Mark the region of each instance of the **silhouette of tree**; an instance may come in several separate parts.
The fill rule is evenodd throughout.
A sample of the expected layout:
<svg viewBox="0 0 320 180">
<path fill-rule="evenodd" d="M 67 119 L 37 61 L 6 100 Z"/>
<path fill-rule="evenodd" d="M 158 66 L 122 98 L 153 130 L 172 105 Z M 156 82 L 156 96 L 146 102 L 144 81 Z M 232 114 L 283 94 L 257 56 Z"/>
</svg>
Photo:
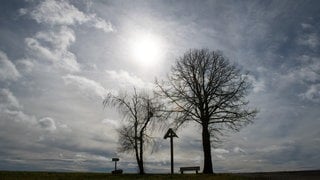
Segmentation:
<svg viewBox="0 0 320 180">
<path fill-rule="evenodd" d="M 155 81 L 160 90 L 159 95 L 163 96 L 168 99 L 173 108 L 173 110 L 177 116 L 175 120 L 176 128 L 179 128 L 183 123 L 191 121 L 198 123 L 202 129 L 202 143 L 204 155 L 204 166 L 203 173 L 211 174 L 213 171 L 211 153 L 211 144 L 213 140 L 217 140 L 220 136 L 225 134 L 225 130 L 230 130 L 239 131 L 241 127 L 251 122 L 258 111 L 247 108 L 248 101 L 244 99 L 248 92 L 250 85 L 246 75 L 242 75 L 240 70 L 234 65 L 230 64 L 228 59 L 223 56 L 222 53 L 205 49 L 194 49 L 187 52 L 181 57 L 176 62 L 172 68 L 167 81 L 161 82 Z"/>
<path fill-rule="evenodd" d="M 135 88 L 134 92 L 131 96 L 126 93 L 121 94 L 116 96 L 110 93 L 103 101 L 104 106 L 109 106 L 117 108 L 119 112 L 123 115 L 125 120 L 125 124 L 118 130 L 119 136 L 119 152 L 133 152 L 135 155 L 139 170 L 139 174 L 145 174 L 143 157 L 144 155 L 144 150 L 149 146 L 154 147 L 154 142 L 151 136 L 153 130 L 161 128 L 165 119 L 167 119 L 168 114 L 164 110 L 164 105 L 154 97 L 149 96 L 147 93 L 139 93 L 138 95 Z"/>
</svg>

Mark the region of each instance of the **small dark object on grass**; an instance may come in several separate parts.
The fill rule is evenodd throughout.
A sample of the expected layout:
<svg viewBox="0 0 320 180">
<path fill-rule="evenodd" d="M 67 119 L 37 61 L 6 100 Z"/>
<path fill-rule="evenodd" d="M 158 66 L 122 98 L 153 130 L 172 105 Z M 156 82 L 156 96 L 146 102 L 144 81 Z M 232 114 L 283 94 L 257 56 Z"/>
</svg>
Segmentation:
<svg viewBox="0 0 320 180">
<path fill-rule="evenodd" d="M 122 174 L 123 172 L 123 170 L 121 169 L 116 170 L 112 171 L 112 174 Z"/>
</svg>

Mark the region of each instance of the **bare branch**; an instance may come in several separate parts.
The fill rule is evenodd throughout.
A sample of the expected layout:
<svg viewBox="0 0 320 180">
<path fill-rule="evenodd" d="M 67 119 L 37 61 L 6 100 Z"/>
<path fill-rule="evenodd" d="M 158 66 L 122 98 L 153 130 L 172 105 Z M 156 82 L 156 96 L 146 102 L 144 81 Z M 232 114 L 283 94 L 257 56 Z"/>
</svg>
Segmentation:
<svg viewBox="0 0 320 180">
<path fill-rule="evenodd" d="M 170 111 L 166 111 L 164 104 L 154 96 L 152 97 L 145 93 L 142 92 L 138 93 L 134 87 L 134 92 L 132 95 L 128 95 L 125 93 L 115 96 L 110 94 L 104 99 L 103 104 L 104 106 L 115 107 L 124 117 L 127 123 L 118 130 L 119 138 L 119 152 L 133 152 L 136 158 L 140 173 L 140 174 L 144 174 L 144 167 L 143 158 L 145 149 L 149 146 L 153 146 L 155 144 L 151 137 L 152 132 L 156 129 L 161 131 L 161 127 L 164 127 L 165 121 L 170 115 Z"/>
<path fill-rule="evenodd" d="M 171 71 L 167 81 L 162 83 L 156 82 L 159 92 L 156 92 L 161 96 L 166 98 L 172 107 L 171 109 L 176 115 L 175 123 L 177 128 L 186 122 L 193 121 L 199 123 L 202 127 L 203 146 L 205 155 L 205 161 L 204 172 L 212 172 L 211 154 L 210 143 L 219 141 L 219 137 L 223 136 L 224 129 L 238 131 L 244 126 L 251 123 L 257 112 L 256 110 L 250 110 L 246 108 L 248 102 L 245 100 L 250 84 L 247 79 L 242 76 L 241 71 L 219 52 L 202 49 L 196 50 L 190 50 L 177 60 Z M 214 140 L 210 141 L 210 136 Z"/>
</svg>

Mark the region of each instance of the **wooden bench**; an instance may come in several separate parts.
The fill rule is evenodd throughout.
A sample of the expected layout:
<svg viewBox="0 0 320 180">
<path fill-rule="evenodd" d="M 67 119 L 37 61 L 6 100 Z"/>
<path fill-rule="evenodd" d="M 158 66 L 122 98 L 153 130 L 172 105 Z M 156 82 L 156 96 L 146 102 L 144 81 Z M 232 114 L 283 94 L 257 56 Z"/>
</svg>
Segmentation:
<svg viewBox="0 0 320 180">
<path fill-rule="evenodd" d="M 198 174 L 199 169 L 200 171 L 200 166 L 195 166 L 191 167 L 180 167 L 180 171 L 182 175 L 184 171 L 196 171 L 196 174 Z"/>
</svg>

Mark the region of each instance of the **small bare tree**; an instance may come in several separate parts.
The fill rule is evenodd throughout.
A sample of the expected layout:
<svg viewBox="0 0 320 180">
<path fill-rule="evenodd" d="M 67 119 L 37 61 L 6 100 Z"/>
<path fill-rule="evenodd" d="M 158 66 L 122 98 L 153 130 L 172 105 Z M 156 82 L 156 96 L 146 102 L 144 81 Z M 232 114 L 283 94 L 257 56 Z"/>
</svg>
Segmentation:
<svg viewBox="0 0 320 180">
<path fill-rule="evenodd" d="M 187 52 L 177 60 L 171 71 L 168 82 L 156 83 L 160 90 L 159 94 L 167 98 L 173 107 L 173 111 L 178 115 L 175 121 L 177 127 L 188 121 L 192 121 L 198 123 L 202 128 L 202 143 L 204 155 L 204 166 L 203 173 L 213 173 L 211 153 L 211 141 L 219 138 L 219 136 L 224 134 L 226 128 L 237 131 L 243 126 L 251 122 L 257 112 L 256 110 L 251 110 L 247 108 L 248 101 L 245 100 L 250 84 L 245 75 L 242 75 L 240 70 L 230 63 L 221 53 L 204 49 L 199 50 L 195 49 Z"/>
<path fill-rule="evenodd" d="M 135 155 L 139 170 L 139 174 L 145 174 L 143 157 L 145 148 L 147 148 L 148 145 L 153 146 L 153 141 L 151 135 L 153 130 L 157 129 L 161 129 L 164 121 L 167 117 L 165 111 L 163 111 L 164 105 L 154 97 L 152 97 L 145 93 L 141 93 L 137 94 L 136 90 L 134 88 L 134 92 L 131 96 L 124 93 L 117 96 L 110 94 L 105 98 L 103 102 L 104 106 L 109 106 L 117 108 L 119 112 L 123 115 L 125 120 L 125 124 L 118 130 L 119 136 L 119 152 L 133 152 Z"/>
</svg>

